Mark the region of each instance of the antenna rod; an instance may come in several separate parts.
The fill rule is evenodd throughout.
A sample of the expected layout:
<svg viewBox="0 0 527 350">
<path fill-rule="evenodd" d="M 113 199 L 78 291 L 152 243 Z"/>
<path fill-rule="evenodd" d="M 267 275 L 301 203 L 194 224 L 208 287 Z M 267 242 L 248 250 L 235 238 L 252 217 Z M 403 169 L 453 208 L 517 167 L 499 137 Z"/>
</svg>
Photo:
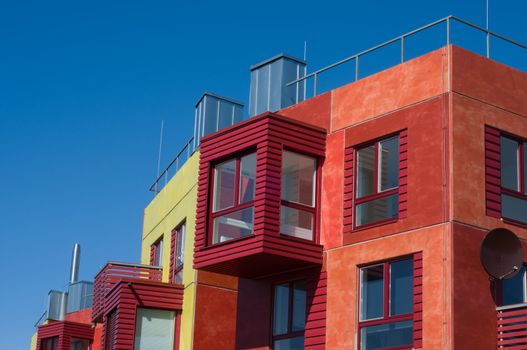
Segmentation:
<svg viewBox="0 0 527 350">
<path fill-rule="evenodd" d="M 307 40 L 305 40 L 304 43 L 304 54 L 303 58 L 305 62 L 306 61 L 307 55 Z"/>
<path fill-rule="evenodd" d="M 160 140 L 158 154 L 157 173 L 157 177 L 159 177 L 160 173 L 160 168 L 162 149 L 163 136 L 164 120 L 161 120 L 160 135 Z M 157 188 L 157 183 L 156 186 Z"/>
</svg>

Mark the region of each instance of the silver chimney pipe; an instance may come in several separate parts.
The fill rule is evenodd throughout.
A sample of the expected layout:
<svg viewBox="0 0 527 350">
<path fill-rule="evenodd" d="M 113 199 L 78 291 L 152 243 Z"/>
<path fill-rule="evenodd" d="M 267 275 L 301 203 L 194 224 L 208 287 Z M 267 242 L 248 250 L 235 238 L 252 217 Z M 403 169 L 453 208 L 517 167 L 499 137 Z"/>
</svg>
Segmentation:
<svg viewBox="0 0 527 350">
<path fill-rule="evenodd" d="M 80 244 L 76 243 L 73 248 L 71 266 L 70 275 L 70 279 L 69 283 L 72 284 L 78 281 L 78 277 L 80 261 L 80 255 L 81 253 Z"/>
</svg>

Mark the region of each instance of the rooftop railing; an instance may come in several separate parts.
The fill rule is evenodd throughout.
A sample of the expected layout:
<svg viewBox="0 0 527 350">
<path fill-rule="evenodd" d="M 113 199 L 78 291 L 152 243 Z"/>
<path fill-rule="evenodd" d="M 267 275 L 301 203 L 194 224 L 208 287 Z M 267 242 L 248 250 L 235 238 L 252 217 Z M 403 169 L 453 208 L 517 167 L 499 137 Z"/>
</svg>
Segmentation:
<svg viewBox="0 0 527 350">
<path fill-rule="evenodd" d="M 191 137 L 187 142 L 181 149 L 173 160 L 169 164 L 161 173 L 152 184 L 148 190 L 156 194 L 160 192 L 161 190 L 175 174 L 179 169 L 190 157 L 194 153 L 195 149 L 193 146 L 194 137 Z"/>
<path fill-rule="evenodd" d="M 525 58 L 522 63 L 527 62 L 527 46 L 518 42 L 457 17 L 451 15 L 396 37 L 383 43 L 363 51 L 310 73 L 303 77 L 290 82 L 286 84 L 288 86 L 309 81 L 312 86 L 312 95 L 306 97 L 314 97 L 321 93 L 320 79 L 323 74 L 327 74 L 331 71 L 346 64 L 354 64 L 351 72 L 352 76 L 346 79 L 346 84 L 353 81 L 356 81 L 364 77 L 379 72 L 381 69 L 363 75 L 361 59 L 367 55 L 382 49 L 386 49 L 394 45 L 398 46 L 396 61 L 382 69 L 388 68 L 397 64 L 405 62 L 409 58 L 407 54 L 408 49 L 407 40 L 420 34 L 430 31 L 434 28 L 443 26 L 443 39 L 438 40 L 441 44 L 436 48 L 453 43 L 469 49 L 469 48 L 464 46 L 472 46 L 473 42 L 467 45 L 459 44 L 463 41 L 460 37 L 460 43 L 454 42 L 457 37 L 453 29 L 459 29 L 454 25 L 460 25 L 467 29 L 472 29 L 484 35 L 485 43 L 484 45 L 486 57 L 496 59 L 501 62 L 498 56 L 490 55 L 495 52 L 491 50 L 494 45 L 499 45 L 499 42 L 490 42 L 494 39 L 512 45 L 517 48 L 524 50 Z M 522 69 L 527 71 L 527 65 Z M 329 89 L 337 88 L 334 86 Z"/>
<path fill-rule="evenodd" d="M 523 304 L 510 305 L 496 308 L 497 312 L 497 348 L 526 349 L 527 347 L 527 303 L 521 303 Z"/>
</svg>

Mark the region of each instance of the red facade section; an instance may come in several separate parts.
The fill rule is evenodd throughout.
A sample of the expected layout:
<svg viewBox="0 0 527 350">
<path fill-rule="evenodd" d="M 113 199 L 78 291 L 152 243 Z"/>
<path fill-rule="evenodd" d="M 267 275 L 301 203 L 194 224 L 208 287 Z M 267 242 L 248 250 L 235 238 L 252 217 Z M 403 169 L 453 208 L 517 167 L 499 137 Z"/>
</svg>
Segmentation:
<svg viewBox="0 0 527 350">
<path fill-rule="evenodd" d="M 176 239 L 177 229 L 173 229 L 171 232 L 170 255 L 169 277 L 170 282 L 174 282 L 175 264 L 175 257 Z"/>
<path fill-rule="evenodd" d="M 399 187 L 398 191 L 399 197 L 398 218 L 407 218 L 407 204 L 408 168 L 408 130 L 402 130 L 399 135 Z"/>
<path fill-rule="evenodd" d="M 514 306 L 497 312 L 497 344 L 499 349 L 503 348 L 508 349 L 523 349 L 527 348 L 527 306 L 523 305 Z"/>
<path fill-rule="evenodd" d="M 150 254 L 149 261 L 150 265 L 155 265 L 157 250 L 156 252 L 156 248 L 155 244 L 154 244 L 150 246 Z"/>
<path fill-rule="evenodd" d="M 203 138 L 201 142 L 201 153 L 198 192 L 194 263 L 194 268 L 246 277 L 251 277 L 322 263 L 322 246 L 318 244 L 318 235 L 313 242 L 280 235 L 281 173 L 282 151 L 286 149 L 314 157 L 321 163 L 325 154 L 326 130 L 305 125 L 271 113 L 267 113 Z M 212 168 L 216 162 L 234 157 L 240 152 L 256 151 L 256 174 L 254 204 L 254 226 L 252 235 L 211 246 L 208 234 L 210 224 L 208 218 Z"/>
<path fill-rule="evenodd" d="M 414 342 L 413 348 L 422 348 L 423 344 L 423 320 L 422 322 L 423 316 L 423 253 L 419 252 L 414 254 L 414 285 L 413 292 L 414 314 L 413 316 L 414 328 L 413 330 Z"/>
<path fill-rule="evenodd" d="M 500 132 L 499 130 L 489 126 L 485 126 L 485 171 L 486 215 L 497 218 L 501 218 L 501 172 L 500 149 Z"/>
<path fill-rule="evenodd" d="M 93 341 L 94 329 L 88 324 L 64 321 L 51 321 L 50 323 L 39 326 L 37 336 L 37 343 L 36 350 L 40 350 L 41 348 L 42 340 L 47 338 L 58 337 L 58 350 L 70 350 L 71 339 L 74 338 Z"/>
<path fill-rule="evenodd" d="M 139 281 L 135 279 L 123 279 L 117 283 L 107 295 L 107 301 L 105 305 L 105 319 L 103 333 L 104 337 L 102 341 L 103 349 L 106 349 L 107 338 L 109 334 L 113 337 L 113 345 L 112 350 L 128 350 L 133 348 L 134 340 L 136 311 L 138 307 L 145 308 L 151 308 L 178 311 L 182 311 L 183 297 L 183 287 L 178 284 L 170 284 L 152 281 Z"/>
<path fill-rule="evenodd" d="M 307 281 L 307 317 L 304 338 L 305 336 L 304 349 L 315 350 L 321 350 L 325 349 L 326 337 L 326 315 L 327 293 L 327 272 L 321 272 L 310 276 Z"/>
<path fill-rule="evenodd" d="M 343 222 L 344 232 L 349 232 L 353 230 L 353 217 L 354 179 L 354 155 L 355 153 L 353 148 L 349 147 L 345 149 L 344 178 L 344 200 L 343 207 L 344 211 L 343 216 Z"/>
</svg>

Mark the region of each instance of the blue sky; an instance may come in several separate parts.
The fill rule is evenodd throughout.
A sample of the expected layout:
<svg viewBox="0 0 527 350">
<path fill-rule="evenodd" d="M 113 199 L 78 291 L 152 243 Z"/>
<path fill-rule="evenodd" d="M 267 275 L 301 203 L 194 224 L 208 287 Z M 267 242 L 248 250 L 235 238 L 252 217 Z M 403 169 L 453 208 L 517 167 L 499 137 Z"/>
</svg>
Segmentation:
<svg viewBox="0 0 527 350">
<path fill-rule="evenodd" d="M 155 177 L 160 121 L 165 120 L 165 138 L 162 164 L 167 164 L 193 132 L 194 104 L 205 89 L 248 103 L 249 66 L 281 52 L 302 57 L 306 39 L 309 72 L 452 13 L 482 26 L 485 22 L 484 1 L 277 1 L 253 3 L 245 1 L 199 2 L 131 1 L 0 1 L 0 273 L 3 282 L 0 291 L 0 349 L 27 349 L 34 324 L 44 310 L 48 290 L 64 288 L 67 280 L 72 245 L 77 241 L 82 244 L 81 277 L 90 280 L 106 260 L 139 261 L 143 209 L 153 196 L 146 190 Z M 521 0 L 494 2 L 490 4 L 491 29 L 527 44 L 525 23 L 526 3 Z"/>
</svg>

